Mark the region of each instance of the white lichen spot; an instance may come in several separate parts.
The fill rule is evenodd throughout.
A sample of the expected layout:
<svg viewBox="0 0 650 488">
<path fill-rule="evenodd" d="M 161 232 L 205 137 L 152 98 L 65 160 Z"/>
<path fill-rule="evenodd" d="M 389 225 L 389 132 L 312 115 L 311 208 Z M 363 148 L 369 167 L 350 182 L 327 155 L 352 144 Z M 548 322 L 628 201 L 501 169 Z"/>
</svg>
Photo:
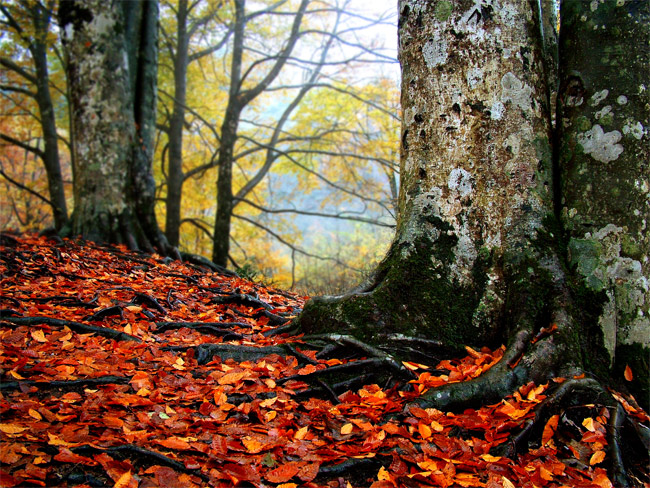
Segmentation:
<svg viewBox="0 0 650 488">
<path fill-rule="evenodd" d="M 611 113 L 612 113 L 613 116 L 612 110 L 612 106 L 611 105 L 607 105 L 600 110 L 595 113 L 595 118 L 598 120 Z"/>
<path fill-rule="evenodd" d="M 617 103 L 620 105 L 623 105 L 627 104 L 628 100 L 626 96 L 624 95 L 620 95 L 617 99 Z"/>
<path fill-rule="evenodd" d="M 493 120 L 498 120 L 502 119 L 502 118 L 505 113 L 505 106 L 502 102 L 497 100 L 492 105 L 490 111 L 490 118 Z"/>
<path fill-rule="evenodd" d="M 616 130 L 605 133 L 600 125 L 596 124 L 589 131 L 578 134 L 577 141 L 583 148 L 584 153 L 588 154 L 593 158 L 598 161 L 606 163 L 617 159 L 624 150 L 622 144 L 617 144 L 620 140 L 622 136 L 620 132 Z"/>
<path fill-rule="evenodd" d="M 590 8 L 592 12 L 596 11 L 598 7 L 599 2 L 597 1 L 599 0 L 592 0 L 592 1 L 590 4 Z"/>
<path fill-rule="evenodd" d="M 518 155 L 520 151 L 521 143 L 520 134 L 514 133 L 507 137 L 503 143 L 504 150 L 510 148 L 510 152 L 514 155 Z"/>
<path fill-rule="evenodd" d="M 465 170 L 461 168 L 455 168 L 450 172 L 448 180 L 448 186 L 450 190 L 454 191 L 459 193 L 462 198 L 468 195 L 472 192 L 472 177 L 470 173 Z"/>
<path fill-rule="evenodd" d="M 531 95 L 532 91 L 531 87 L 527 85 L 517 78 L 512 72 L 508 72 L 502 77 L 501 82 L 502 90 L 501 99 L 504 103 L 509 101 L 526 111 L 531 109 Z"/>
<path fill-rule="evenodd" d="M 447 49 L 448 45 L 447 41 L 438 34 L 436 33 L 433 39 L 426 42 L 422 49 L 422 53 L 424 57 L 425 62 L 430 69 L 445 63 L 448 57 Z"/>
<path fill-rule="evenodd" d="M 610 90 L 604 89 L 598 92 L 597 92 L 591 97 L 589 102 L 591 106 L 596 106 L 602 102 L 608 95 Z"/>
<path fill-rule="evenodd" d="M 469 89 L 472 90 L 482 82 L 483 78 L 483 71 L 479 68 L 474 67 L 469 69 L 466 74 L 466 79 Z"/>
<path fill-rule="evenodd" d="M 640 140 L 643 138 L 645 131 L 643 125 L 637 120 L 636 124 L 632 123 L 628 123 L 622 128 L 623 134 L 627 135 L 629 134 L 638 140 Z"/>
<path fill-rule="evenodd" d="M 618 7 L 626 5 L 625 4 L 625 0 L 617 0 L 616 6 Z"/>
</svg>

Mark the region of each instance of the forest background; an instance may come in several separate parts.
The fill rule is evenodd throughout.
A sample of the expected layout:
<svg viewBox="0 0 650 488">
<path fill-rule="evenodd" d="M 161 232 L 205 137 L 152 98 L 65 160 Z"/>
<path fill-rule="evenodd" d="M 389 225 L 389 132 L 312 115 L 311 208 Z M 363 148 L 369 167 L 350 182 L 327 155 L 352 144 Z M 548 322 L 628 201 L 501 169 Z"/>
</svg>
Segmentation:
<svg viewBox="0 0 650 488">
<path fill-rule="evenodd" d="M 300 2 L 267 0 L 247 3 L 239 91 L 271 81 L 243 110 L 237 128 L 233 159 L 233 205 L 228 264 L 243 275 L 311 294 L 340 292 L 359 281 L 383 255 L 393 233 L 399 173 L 399 72 L 396 56 L 396 1 L 312 1 L 301 20 L 299 33 L 291 31 Z M 235 9 L 231 3 L 211 0 L 160 1 L 157 122 L 154 167 L 158 219 L 169 241 L 185 251 L 209 257 L 213 246 L 213 224 L 217 200 L 218 158 L 225 112 L 233 92 L 234 23 Z M 73 210 L 69 98 L 65 62 L 57 20 L 57 1 L 16 0 L 0 4 L 0 176 L 0 228 L 22 232 L 65 227 Z M 294 47 L 286 60 L 278 54 L 294 41 Z M 52 177 L 60 167 L 60 189 Z"/>
</svg>

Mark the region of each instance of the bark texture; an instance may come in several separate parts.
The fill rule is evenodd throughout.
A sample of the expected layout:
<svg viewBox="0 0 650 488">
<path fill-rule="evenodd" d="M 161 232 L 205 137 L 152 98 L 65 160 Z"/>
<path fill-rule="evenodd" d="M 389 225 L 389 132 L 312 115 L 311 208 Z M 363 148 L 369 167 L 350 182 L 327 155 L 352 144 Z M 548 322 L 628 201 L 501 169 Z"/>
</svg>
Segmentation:
<svg viewBox="0 0 650 488">
<path fill-rule="evenodd" d="M 650 125 L 650 94 L 648 87 L 650 68 L 650 5 L 647 1 L 591 2 L 565 0 L 563 4 L 560 55 L 561 94 L 559 98 L 560 144 L 560 162 L 563 200 L 562 219 L 568 234 L 568 260 L 581 280 L 584 294 L 602 306 L 593 319 L 598 323 L 606 353 L 603 360 L 613 366 L 615 374 L 621 375 L 627 364 L 634 372 L 636 389 L 642 392 L 640 399 L 647 408 L 649 403 L 650 313 L 650 167 L 650 147 L 648 129 Z"/>
<path fill-rule="evenodd" d="M 109 2 L 93 1 L 61 1 L 59 12 L 64 42 L 67 51 L 72 111 L 75 209 L 72 220 L 72 233 L 94 241 L 127 243 L 131 248 L 142 248 L 166 253 L 168 247 L 156 224 L 153 208 L 153 182 L 151 167 L 157 60 L 156 55 L 157 3 L 152 1 L 140 2 Z"/>
<path fill-rule="evenodd" d="M 399 9 L 400 61 L 402 65 L 402 129 L 401 182 L 397 231 L 392 247 L 369 284 L 342 299 L 310 302 L 300 322 L 306 330 L 351 328 L 353 333 L 378 341 L 387 334 L 404 334 L 439 339 L 455 344 L 481 344 L 504 341 L 520 317 L 507 317 L 508 308 L 514 311 L 529 299 L 531 317 L 540 311 L 553 272 L 540 268 L 540 255 L 553 259 L 547 242 L 552 233 L 552 153 L 549 140 L 549 110 L 537 11 L 527 2 L 492 2 L 488 7 L 469 1 L 437 2 L 400 1 Z M 540 288 L 524 290 L 523 282 L 536 285 Z"/>
</svg>

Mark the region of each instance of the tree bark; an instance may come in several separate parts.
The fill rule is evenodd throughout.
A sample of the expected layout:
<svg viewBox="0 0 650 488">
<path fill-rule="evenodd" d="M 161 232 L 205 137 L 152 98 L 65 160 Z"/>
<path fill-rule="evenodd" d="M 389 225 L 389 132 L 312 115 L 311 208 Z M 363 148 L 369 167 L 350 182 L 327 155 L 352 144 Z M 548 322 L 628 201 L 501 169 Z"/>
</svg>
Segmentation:
<svg viewBox="0 0 650 488">
<path fill-rule="evenodd" d="M 171 250 L 156 223 L 153 205 L 154 186 L 151 168 L 153 149 L 157 55 L 157 1 L 110 3 L 97 0 L 85 2 L 69 0 L 61 2 L 59 12 L 65 48 L 67 52 L 73 120 L 74 184 L 75 208 L 72 220 L 72 233 L 94 241 L 124 243 L 132 248 L 167 253 Z"/>
<path fill-rule="evenodd" d="M 642 392 L 637 398 L 648 408 L 649 404 L 650 312 L 650 234 L 647 227 L 650 222 L 649 143 L 650 93 L 647 88 L 650 65 L 648 46 L 650 39 L 650 4 L 645 1 L 590 3 L 577 0 L 565 0 L 562 5 L 562 23 L 560 41 L 560 68 L 561 90 L 558 105 L 560 162 L 563 200 L 562 219 L 568 235 L 568 261 L 580 279 L 580 291 L 602 306 L 594 311 L 591 320 L 599 325 L 594 330 L 605 349 L 600 355 L 591 355 L 592 360 L 613 367 L 614 374 L 621 377 L 627 364 L 633 369 L 635 390 Z"/>
<path fill-rule="evenodd" d="M 187 7 L 187 0 L 181 0 L 178 5 L 177 16 L 177 29 L 176 50 L 174 57 L 174 94 L 173 109 L 169 124 L 168 138 L 169 142 L 168 155 L 168 165 L 165 232 L 170 244 L 178 246 L 181 217 L 181 210 L 182 188 L 184 178 L 182 162 L 183 129 L 186 100 L 187 78 L 187 70 L 189 58 L 189 37 L 187 29 L 188 12 Z"/>
<path fill-rule="evenodd" d="M 370 283 L 339 300 L 311 301 L 300 321 L 307 332 L 320 327 L 344 328 L 377 342 L 390 333 L 437 338 L 456 344 L 479 344 L 503 342 L 518 325 L 512 309 L 526 295 L 542 299 L 548 272 L 540 268 L 539 258 L 552 253 L 545 241 L 553 219 L 549 110 L 536 11 L 525 1 L 485 10 L 470 1 L 421 5 L 406 1 L 400 3 L 400 61 L 402 65 L 402 103 L 403 111 L 399 210 L 396 235 L 389 251 Z M 516 289 L 519 280 L 535 283 L 540 289 Z M 323 308 L 332 319 L 325 321 Z"/>
<path fill-rule="evenodd" d="M 648 2 L 604 2 L 564 1 L 560 17 L 564 22 L 560 39 L 560 99 L 556 133 L 550 112 L 557 76 L 555 59 L 553 35 L 544 38 L 541 27 L 553 31 L 553 13 L 542 23 L 538 1 L 477 3 L 472 0 L 429 2 L 399 1 L 399 55 L 402 68 L 402 129 L 400 193 L 396 234 L 389 251 L 369 281 L 344 296 L 312 299 L 293 325 L 308 334 L 336 333 L 353 335 L 379 347 L 389 345 L 392 355 L 408 358 L 414 348 L 399 346 L 411 337 L 424 343 L 435 339 L 448 346 L 507 344 L 507 351 L 502 364 L 470 383 L 433 390 L 418 400 L 418 404 L 440 408 L 498 399 L 526 381 L 538 382 L 583 370 L 613 382 L 622 380 L 625 365 L 634 366 L 634 375 L 641 378 L 632 388 L 647 409 L 648 353 L 648 194 L 648 97 L 643 80 L 648 71 Z"/>
</svg>

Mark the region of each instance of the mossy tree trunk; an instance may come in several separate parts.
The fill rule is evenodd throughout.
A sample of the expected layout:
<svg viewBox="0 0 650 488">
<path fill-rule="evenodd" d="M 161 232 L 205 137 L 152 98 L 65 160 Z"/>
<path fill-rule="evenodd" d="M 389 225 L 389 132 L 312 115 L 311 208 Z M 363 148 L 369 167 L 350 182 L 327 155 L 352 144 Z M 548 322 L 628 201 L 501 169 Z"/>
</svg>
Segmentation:
<svg viewBox="0 0 650 488">
<path fill-rule="evenodd" d="M 99 242 L 125 243 L 131 248 L 168 253 L 170 249 L 156 222 L 154 211 L 154 182 L 151 170 L 155 116 L 156 89 L 158 5 L 156 1 L 133 2 L 78 1 L 61 1 L 59 14 L 65 49 L 67 54 L 72 111 L 75 208 L 72 219 L 72 233 Z"/>
<path fill-rule="evenodd" d="M 399 214 L 395 239 L 370 281 L 341 297 L 326 297 L 310 301 L 294 324 L 307 334 L 329 333 L 350 334 L 402 356 L 412 354 L 417 343 L 426 355 L 428 344 L 441 343 L 448 346 L 508 344 L 508 350 L 502 364 L 471 383 L 433 391 L 421 402 L 447 405 L 498 399 L 520 384 L 588 370 L 607 379 L 610 365 L 599 361 L 607 351 L 597 319 L 607 313 L 607 298 L 593 293 L 576 280 L 567 264 L 567 250 L 560 212 L 561 192 L 569 190 L 570 177 L 559 187 L 559 162 L 552 113 L 557 76 L 557 53 L 543 51 L 557 48 L 552 13 L 541 9 L 538 0 L 478 2 L 467 0 L 427 2 L 403 0 L 399 1 L 399 55 L 402 68 L 402 133 Z M 603 214 L 601 227 L 615 225 L 620 239 L 627 234 L 630 245 L 646 256 L 642 267 L 629 260 L 640 287 L 646 277 L 648 240 L 641 235 L 647 212 L 647 135 L 644 131 L 645 158 L 620 163 L 632 166 L 629 181 L 638 186 L 626 213 L 641 213 L 631 220 L 612 220 L 608 212 L 622 213 L 607 200 L 583 204 Z M 629 108 L 640 100 L 624 88 L 628 100 L 629 130 L 647 123 L 647 100 L 633 110 L 645 110 L 646 118 Z M 636 304 L 636 323 L 647 318 L 647 292 L 627 280 Z M 647 32 L 648 24 L 643 18 L 641 2 L 631 2 L 629 24 Z M 583 34 L 571 24 L 563 32 L 566 40 Z M 550 326 L 555 332 L 536 342 L 529 339 Z M 562 4 L 573 9 L 577 3 L 589 10 L 592 3 L 579 1 Z M 594 197 L 575 193 L 578 201 Z M 542 8 L 554 7 L 553 2 L 543 1 Z M 565 69 L 574 62 L 563 57 Z M 648 375 L 647 365 L 637 374 Z M 644 60 L 626 58 L 626 64 Z M 618 2 L 604 2 L 608 9 Z M 591 174 L 582 175 L 589 185 Z"/>
<path fill-rule="evenodd" d="M 612 366 L 615 376 L 621 376 L 627 364 L 632 368 L 636 390 L 640 392 L 639 399 L 647 406 L 649 402 L 650 278 L 650 150 L 648 131 L 650 124 L 650 92 L 648 87 L 650 68 L 650 5 L 647 1 L 589 2 L 565 0 L 563 4 L 560 55 L 561 92 L 559 99 L 559 129 L 562 206 L 562 220 L 568 234 L 568 261 L 580 280 L 586 294 L 604 304 L 595 317 L 606 352 L 603 361 Z"/>
</svg>

